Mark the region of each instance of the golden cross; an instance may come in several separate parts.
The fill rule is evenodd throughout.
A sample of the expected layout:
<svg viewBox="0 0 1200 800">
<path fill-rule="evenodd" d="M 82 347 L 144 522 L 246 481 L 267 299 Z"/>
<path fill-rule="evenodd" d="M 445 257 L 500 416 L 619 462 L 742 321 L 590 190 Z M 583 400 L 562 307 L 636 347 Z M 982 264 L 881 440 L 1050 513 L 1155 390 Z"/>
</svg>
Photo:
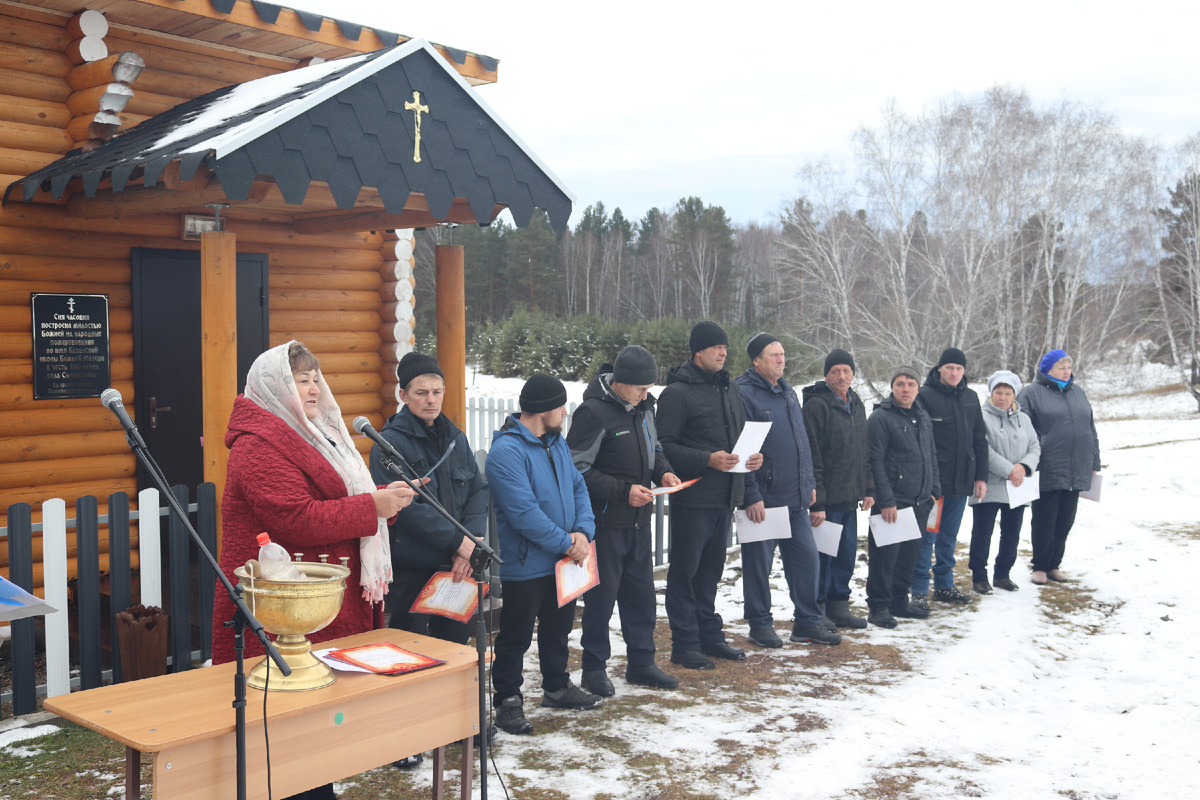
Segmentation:
<svg viewBox="0 0 1200 800">
<path fill-rule="evenodd" d="M 419 91 L 413 91 L 413 102 L 405 102 L 404 109 L 414 111 L 415 125 L 414 153 L 413 160 L 419 163 L 421 159 L 419 151 L 420 146 L 421 128 L 421 114 L 430 112 L 429 106 L 421 104 L 420 95 Z"/>
</svg>

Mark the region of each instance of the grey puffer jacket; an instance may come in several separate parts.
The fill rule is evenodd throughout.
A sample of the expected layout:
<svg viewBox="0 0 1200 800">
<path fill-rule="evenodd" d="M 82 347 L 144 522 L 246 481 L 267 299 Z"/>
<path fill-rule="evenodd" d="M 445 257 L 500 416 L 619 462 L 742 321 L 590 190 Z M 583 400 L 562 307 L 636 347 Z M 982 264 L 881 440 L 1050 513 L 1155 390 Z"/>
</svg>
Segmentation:
<svg viewBox="0 0 1200 800">
<path fill-rule="evenodd" d="M 1040 468 L 1040 488 L 1042 492 L 1088 490 L 1091 485 L 1093 471 L 1098 472 L 1101 468 L 1099 444 L 1091 407 L 1083 390 L 1072 381 L 1062 388 L 1043 373 L 1039 373 L 1034 382 L 1023 389 L 1018 398 L 1021 408 L 1030 418 L 1039 438 L 1041 447 Z"/>
<path fill-rule="evenodd" d="M 1014 402 L 1011 409 L 1002 410 L 993 405 L 990 399 L 984 402 L 982 408 L 982 419 L 986 430 L 988 447 L 988 472 L 985 502 L 1008 504 L 1007 479 L 1016 464 L 1027 466 L 1026 475 L 1037 471 L 1041 450 L 1038 435 L 1028 415 L 1021 411 L 1019 403 Z M 973 496 L 969 502 L 974 505 L 980 502 Z"/>
</svg>

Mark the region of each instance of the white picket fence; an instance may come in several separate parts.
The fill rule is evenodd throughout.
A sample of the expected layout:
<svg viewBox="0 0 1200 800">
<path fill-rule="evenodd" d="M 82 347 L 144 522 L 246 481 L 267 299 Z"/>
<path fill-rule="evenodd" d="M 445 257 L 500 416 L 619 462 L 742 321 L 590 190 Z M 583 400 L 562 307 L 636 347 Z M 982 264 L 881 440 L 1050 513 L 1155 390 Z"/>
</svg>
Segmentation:
<svg viewBox="0 0 1200 800">
<path fill-rule="evenodd" d="M 490 449 L 493 432 L 502 426 L 506 417 L 519 410 L 518 401 L 512 398 L 499 399 L 493 398 L 477 398 L 471 397 L 467 399 L 466 411 L 467 415 L 465 431 L 473 451 Z M 568 405 L 568 414 L 564 422 L 564 436 L 569 427 L 570 421 L 577 404 L 573 402 Z"/>
</svg>

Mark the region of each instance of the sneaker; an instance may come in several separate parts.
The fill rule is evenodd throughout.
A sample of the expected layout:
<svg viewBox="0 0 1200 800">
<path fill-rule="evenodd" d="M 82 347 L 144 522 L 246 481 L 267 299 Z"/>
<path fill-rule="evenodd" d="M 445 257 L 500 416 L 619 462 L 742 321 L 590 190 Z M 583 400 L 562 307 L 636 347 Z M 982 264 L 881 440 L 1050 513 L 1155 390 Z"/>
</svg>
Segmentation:
<svg viewBox="0 0 1200 800">
<path fill-rule="evenodd" d="M 824 603 L 818 603 L 818 607 L 821 613 L 821 617 L 818 624 L 824 629 L 829 632 L 836 632 L 837 626 L 826 614 L 826 608 Z"/>
<path fill-rule="evenodd" d="M 940 602 L 963 605 L 969 604 L 972 601 L 970 596 L 961 592 L 953 586 L 945 589 L 935 589 L 933 593 L 933 598 Z"/>
<path fill-rule="evenodd" d="M 699 651 L 673 651 L 670 659 L 671 663 L 676 664 L 688 669 L 699 670 L 711 670 L 715 668 L 714 662 Z"/>
<path fill-rule="evenodd" d="M 790 641 L 796 643 L 812 643 L 828 645 L 840 644 L 841 638 L 837 633 L 830 632 L 820 625 L 810 626 L 796 624 L 790 636 Z"/>
<path fill-rule="evenodd" d="M 871 608 L 868 613 L 867 620 L 869 623 L 880 627 L 892 629 L 897 627 L 898 622 L 887 609 L 879 608 Z"/>
<path fill-rule="evenodd" d="M 1031 582 L 1036 585 L 1044 585 L 1048 582 L 1048 577 L 1045 571 L 1036 570 L 1032 572 L 1031 578 Z"/>
<path fill-rule="evenodd" d="M 581 685 L 583 689 L 595 695 L 602 697 L 612 697 L 615 693 L 615 689 L 604 668 L 597 670 L 583 670 L 581 678 Z"/>
<path fill-rule="evenodd" d="M 921 594 L 913 593 L 908 605 L 913 606 L 928 613 L 929 609 L 929 598 L 928 594 Z"/>
<path fill-rule="evenodd" d="M 1055 568 L 1048 571 L 1047 576 L 1051 581 L 1058 582 L 1066 582 L 1069 580 L 1065 574 L 1059 569 Z"/>
<path fill-rule="evenodd" d="M 992 594 L 992 587 L 987 580 L 973 582 L 973 589 L 977 594 L 984 595 Z"/>
<path fill-rule="evenodd" d="M 655 665 L 651 664 L 643 666 L 628 665 L 626 669 L 625 679 L 628 683 L 660 689 L 674 689 L 678 687 L 678 679 L 664 672 Z"/>
<path fill-rule="evenodd" d="M 713 645 L 701 645 L 701 652 L 705 655 L 722 659 L 736 661 L 744 660 L 746 656 L 744 651 L 730 645 L 726 642 L 721 642 Z"/>
<path fill-rule="evenodd" d="M 909 602 L 902 606 L 894 606 L 889 609 L 889 613 L 894 617 L 913 619 L 929 619 L 930 613 L 926 605 L 919 605 L 914 602 Z"/>
<path fill-rule="evenodd" d="M 995 588 L 1002 589 L 1007 591 L 1014 592 L 1019 590 L 1019 586 L 1008 577 L 998 577 L 993 579 L 993 584 Z"/>
<path fill-rule="evenodd" d="M 760 629 L 752 629 L 749 634 L 748 639 L 758 645 L 765 648 L 780 648 L 784 645 L 782 640 L 773 628 L 764 628 Z"/>
<path fill-rule="evenodd" d="M 496 723 L 499 728 L 510 734 L 517 735 L 529 734 L 532 730 L 532 723 L 528 720 L 523 711 L 523 701 L 521 695 L 512 695 L 501 700 L 496 706 Z"/>
<path fill-rule="evenodd" d="M 576 686 L 568 680 L 567 685 L 562 689 L 551 692 L 544 692 L 541 703 L 541 707 L 572 709 L 591 709 L 600 704 L 603 699 L 599 696 L 583 690 Z"/>
</svg>

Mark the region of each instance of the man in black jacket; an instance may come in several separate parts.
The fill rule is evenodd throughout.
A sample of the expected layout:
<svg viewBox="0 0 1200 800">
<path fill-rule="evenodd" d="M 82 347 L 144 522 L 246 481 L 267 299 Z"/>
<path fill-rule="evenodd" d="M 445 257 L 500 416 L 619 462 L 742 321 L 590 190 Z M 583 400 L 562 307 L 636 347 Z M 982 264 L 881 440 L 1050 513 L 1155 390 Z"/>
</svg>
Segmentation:
<svg viewBox="0 0 1200 800">
<path fill-rule="evenodd" d="M 914 570 L 911 590 L 915 604 L 927 606 L 931 560 L 937 556 L 933 567 L 934 599 L 947 603 L 966 604 L 972 600 L 970 595 L 957 590 L 953 581 L 956 539 L 968 498 L 973 495 L 981 501 L 985 498 L 988 467 L 988 451 L 985 426 L 977 393 L 967 387 L 965 376 L 966 356 L 958 348 L 946 348 L 937 365 L 931 369 L 919 393 L 918 402 L 928 414 L 932 423 L 942 490 L 940 521 L 935 533 L 923 529 L 923 541 Z"/>
<path fill-rule="evenodd" d="M 834 349 L 825 359 L 825 380 L 804 389 L 803 417 L 811 446 L 817 500 L 811 508 L 811 519 L 814 527 L 828 521 L 842 526 L 841 539 L 836 557 L 821 553 L 818 601 L 824 608 L 826 617 L 839 627 L 864 628 L 868 621 L 851 613 L 849 604 L 851 579 L 855 565 L 857 545 L 857 509 L 870 510 L 874 503 L 874 484 L 870 469 L 865 405 L 851 387 L 855 372 L 853 357 L 846 350 Z"/>
<path fill-rule="evenodd" d="M 410 352 L 401 359 L 397 371 L 403 407 L 387 421 L 380 433 L 421 475 L 430 477 L 426 487 L 449 513 L 475 535 L 482 538 L 486 533 L 488 492 L 464 433 L 441 412 L 445 385 L 443 372 L 434 357 Z M 394 578 L 389 594 L 391 627 L 466 644 L 471 633 L 468 624 L 438 616 L 411 614 L 409 608 L 435 572 L 448 569 L 459 581 L 471 574 L 469 559 L 475 545 L 419 497 L 390 527 Z M 370 456 L 371 472 L 377 484 L 395 480 L 379 459 L 379 445 L 373 446 Z"/>
<path fill-rule="evenodd" d="M 657 439 L 654 414 L 655 397 L 648 392 L 657 380 L 657 366 L 651 353 L 636 344 L 622 349 L 613 365 L 603 364 L 574 414 L 567 439 L 575 466 L 583 473 L 596 521 L 595 547 L 600 584 L 586 594 L 582 622 L 582 688 L 600 696 L 612 696 L 616 691 L 605 669 L 610 655 L 609 624 L 615 602 L 619 604 L 622 633 L 627 653 L 626 681 L 665 690 L 677 687 L 678 681 L 654 665 L 656 611 L 650 522 L 653 505 L 650 483 L 673 487 L 679 483 Z"/>
<path fill-rule="evenodd" d="M 713 321 L 702 321 L 693 327 L 688 340 L 692 359 L 671 369 L 659 402 L 658 417 L 659 439 L 668 458 L 681 480 L 700 479 L 698 483 L 670 496 L 671 547 L 667 581 L 666 608 L 672 632 L 672 662 L 690 669 L 714 669 L 710 656 L 743 661 L 745 652 L 725 642 L 722 619 L 715 609 L 716 589 L 724 568 L 727 543 L 730 539 L 733 509 L 743 503 L 745 481 L 754 480 L 752 473 L 733 473 L 740 459 L 732 453 L 746 418 L 739 390 L 724 367 L 728 346 L 727 333 Z M 747 459 L 746 468 L 753 471 L 762 465 L 762 455 L 757 453 Z"/>
<path fill-rule="evenodd" d="M 870 462 L 876 493 L 872 515 L 878 514 L 887 523 L 896 523 L 900 509 L 913 508 L 919 527 L 932 508 L 935 498 L 941 491 L 931 425 L 928 414 L 915 402 L 919 389 L 919 374 L 912 367 L 898 367 L 891 380 L 892 394 L 876 406 L 868 421 Z M 867 593 L 870 623 L 887 628 L 897 627 L 896 617 L 927 618 L 929 611 L 908 601 L 908 592 L 913 564 L 920 548 L 920 537 L 879 547 L 872 531 L 868 538 L 868 570 Z"/>
</svg>

